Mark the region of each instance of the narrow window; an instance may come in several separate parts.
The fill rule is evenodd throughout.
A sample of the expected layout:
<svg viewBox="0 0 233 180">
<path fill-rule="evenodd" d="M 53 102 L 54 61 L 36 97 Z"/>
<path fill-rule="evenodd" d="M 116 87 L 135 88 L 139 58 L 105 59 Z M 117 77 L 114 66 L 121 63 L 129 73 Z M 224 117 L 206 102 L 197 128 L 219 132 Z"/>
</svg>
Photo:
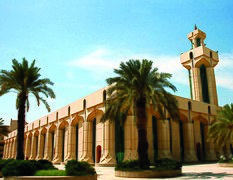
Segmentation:
<svg viewBox="0 0 233 180">
<path fill-rule="evenodd" d="M 84 99 L 83 102 L 83 109 L 86 109 L 86 99 Z"/>
<path fill-rule="evenodd" d="M 193 59 L 193 52 L 190 52 L 189 54 L 189 58 L 192 59 Z"/>
<path fill-rule="evenodd" d="M 70 105 L 68 108 L 68 116 L 70 116 Z"/>
<path fill-rule="evenodd" d="M 200 38 L 196 38 L 196 43 L 197 47 L 201 46 L 201 42 Z"/>
<path fill-rule="evenodd" d="M 206 67 L 203 65 L 201 65 L 200 68 L 201 83 L 202 85 L 202 92 L 203 102 L 210 103 L 209 99 L 208 84 L 206 71 Z"/>
<path fill-rule="evenodd" d="M 106 96 L 107 98 L 106 94 L 106 90 L 104 90 L 103 93 L 103 102 L 107 101 L 106 100 Z"/>
<path fill-rule="evenodd" d="M 212 107 L 208 106 L 208 114 L 211 114 L 211 108 Z"/>
</svg>

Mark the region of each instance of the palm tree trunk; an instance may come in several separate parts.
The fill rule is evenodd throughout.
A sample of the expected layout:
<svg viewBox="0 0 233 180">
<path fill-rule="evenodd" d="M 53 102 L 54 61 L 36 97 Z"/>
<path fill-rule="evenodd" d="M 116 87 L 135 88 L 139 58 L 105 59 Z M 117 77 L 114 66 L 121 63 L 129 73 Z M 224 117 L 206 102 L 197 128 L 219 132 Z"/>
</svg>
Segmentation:
<svg viewBox="0 0 233 180">
<path fill-rule="evenodd" d="M 18 126 L 17 139 L 17 154 L 16 159 L 20 160 L 24 160 L 24 134 L 25 118 L 25 110 L 26 98 L 26 94 L 24 93 L 22 93 L 19 98 L 19 102 L 18 117 L 18 124 L 17 122 Z"/>
<path fill-rule="evenodd" d="M 138 134 L 138 152 L 139 162 L 139 166 L 141 169 L 145 169 L 149 168 L 150 162 L 149 163 L 148 153 L 148 149 L 147 132 L 147 123 L 146 106 L 146 99 L 144 98 L 140 98 L 136 103 L 136 115 L 137 121 L 136 119 Z"/>
</svg>

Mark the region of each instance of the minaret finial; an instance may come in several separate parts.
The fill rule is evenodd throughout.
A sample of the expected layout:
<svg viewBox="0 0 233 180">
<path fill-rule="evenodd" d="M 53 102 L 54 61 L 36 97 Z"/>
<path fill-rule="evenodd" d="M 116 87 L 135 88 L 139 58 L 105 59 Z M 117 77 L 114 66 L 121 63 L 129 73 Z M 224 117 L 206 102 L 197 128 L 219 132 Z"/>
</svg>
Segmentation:
<svg viewBox="0 0 233 180">
<path fill-rule="evenodd" d="M 194 30 L 198 29 L 197 28 L 196 24 L 195 23 Z"/>
</svg>

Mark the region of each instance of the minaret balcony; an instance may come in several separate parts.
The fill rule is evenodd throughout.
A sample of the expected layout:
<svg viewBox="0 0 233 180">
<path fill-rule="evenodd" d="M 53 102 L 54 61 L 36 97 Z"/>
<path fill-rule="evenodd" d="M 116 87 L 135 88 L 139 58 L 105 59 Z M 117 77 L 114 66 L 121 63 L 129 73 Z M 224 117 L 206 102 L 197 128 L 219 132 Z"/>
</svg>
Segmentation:
<svg viewBox="0 0 233 180">
<path fill-rule="evenodd" d="M 218 52 L 212 50 L 204 46 L 199 46 L 199 47 L 192 49 L 186 52 L 181 54 L 180 57 L 181 64 L 188 69 L 191 69 L 192 66 L 197 67 L 202 64 L 204 64 L 208 67 L 209 66 L 215 67 L 218 63 L 219 61 Z M 193 63 L 192 61 L 193 58 Z"/>
</svg>

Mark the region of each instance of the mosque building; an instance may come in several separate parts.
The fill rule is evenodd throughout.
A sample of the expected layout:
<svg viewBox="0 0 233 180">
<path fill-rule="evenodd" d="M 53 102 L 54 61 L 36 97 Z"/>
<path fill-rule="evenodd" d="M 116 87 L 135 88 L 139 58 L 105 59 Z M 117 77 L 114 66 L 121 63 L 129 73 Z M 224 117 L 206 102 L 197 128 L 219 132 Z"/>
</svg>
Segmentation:
<svg viewBox="0 0 233 180">
<path fill-rule="evenodd" d="M 108 86 L 93 93 L 39 119 L 31 123 L 25 125 L 25 132 L 24 136 L 25 140 L 25 159 L 46 159 L 56 163 L 63 163 L 72 159 L 93 163 L 97 166 L 110 166 L 120 161 L 138 158 L 137 149 L 137 131 L 134 114 L 128 114 L 126 122 L 122 125 L 108 122 L 103 123 L 99 122 L 105 110 L 106 91 Z M 218 52 L 212 50 L 206 47 L 204 41 L 206 37 L 206 33 L 202 31 L 195 26 L 194 30 L 188 34 L 187 38 L 191 41 L 192 48 L 188 51 L 180 55 L 180 62 L 188 71 L 187 83 L 189 80 L 191 99 L 175 96 L 178 102 L 180 119 L 179 121 L 173 121 L 167 113 L 166 119 L 161 119 L 158 112 L 148 108 L 148 116 L 147 135 L 149 146 L 148 152 L 151 163 L 158 158 L 171 158 L 185 162 L 192 162 L 206 160 L 216 160 L 219 155 L 223 153 L 223 150 L 216 150 L 212 142 L 207 142 L 208 127 L 212 124 L 215 119 L 216 112 L 219 108 L 214 69 L 219 61 Z M 4 140 L 5 142 L 3 158 L 16 158 L 17 130 L 13 130 Z M 228 143 L 225 153 L 233 153 L 232 146 Z"/>
</svg>

